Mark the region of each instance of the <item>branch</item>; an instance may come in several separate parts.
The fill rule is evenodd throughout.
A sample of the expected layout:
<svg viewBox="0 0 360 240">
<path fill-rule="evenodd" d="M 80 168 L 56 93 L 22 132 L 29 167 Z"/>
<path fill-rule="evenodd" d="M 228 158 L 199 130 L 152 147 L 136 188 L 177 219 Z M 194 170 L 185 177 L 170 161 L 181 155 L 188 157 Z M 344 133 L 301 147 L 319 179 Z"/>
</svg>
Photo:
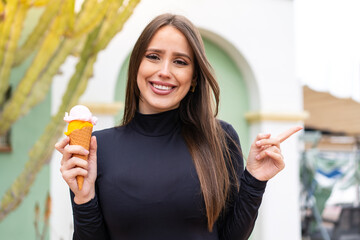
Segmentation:
<svg viewBox="0 0 360 240">
<path fill-rule="evenodd" d="M 24 77 L 18 85 L 12 97 L 5 105 L 2 113 L 0 116 L 0 136 L 6 133 L 14 122 L 21 116 L 21 108 L 24 103 L 34 84 L 38 78 L 40 73 L 46 68 L 47 64 L 57 50 L 61 42 L 61 38 L 66 30 L 67 25 L 67 21 L 66 14 L 64 18 L 65 11 L 67 10 L 68 5 L 65 0 L 57 15 L 53 22 L 50 30 L 45 38 L 43 43 L 40 49 L 31 65 L 28 69 Z"/>
<path fill-rule="evenodd" d="M 58 0 L 52 0 L 50 5 L 48 3 L 35 28 L 27 38 L 25 42 L 22 46 L 17 49 L 15 59 L 13 64 L 13 68 L 19 65 L 32 53 L 39 48 L 49 28 L 49 27 L 57 13 L 61 2 Z"/>
<path fill-rule="evenodd" d="M 56 114 L 45 128 L 43 133 L 39 139 L 35 144 L 29 153 L 29 158 L 22 172 L 6 192 L 1 200 L 0 215 L 0 223 L 11 211 L 15 210 L 26 196 L 38 173 L 51 156 L 53 152 L 53 147 L 58 139 L 63 135 L 63 130 L 65 126 L 65 122 L 63 120 L 64 112 L 68 111 L 71 107 L 77 103 L 79 98 L 86 88 L 88 80 L 93 73 L 93 64 L 95 63 L 97 54 L 94 54 L 92 46 L 98 34 L 98 28 L 89 35 L 76 68 L 76 71 L 69 82 L 67 90 L 64 94 L 62 104 Z"/>
<path fill-rule="evenodd" d="M 2 71 L 4 71 L 2 66 L 7 65 L 6 59 L 4 58 L 7 52 L 8 47 L 9 43 L 11 40 L 11 35 L 13 24 L 15 24 L 14 19 L 17 12 L 17 1 L 9 1 L 4 7 L 4 11 L 3 15 L 5 19 L 3 20 L 5 21 L 0 22 L 0 76 Z M 0 104 L 1 106 L 4 100 L 5 94 L 9 86 L 9 79 L 8 77 L 6 78 L 0 78 Z"/>
</svg>

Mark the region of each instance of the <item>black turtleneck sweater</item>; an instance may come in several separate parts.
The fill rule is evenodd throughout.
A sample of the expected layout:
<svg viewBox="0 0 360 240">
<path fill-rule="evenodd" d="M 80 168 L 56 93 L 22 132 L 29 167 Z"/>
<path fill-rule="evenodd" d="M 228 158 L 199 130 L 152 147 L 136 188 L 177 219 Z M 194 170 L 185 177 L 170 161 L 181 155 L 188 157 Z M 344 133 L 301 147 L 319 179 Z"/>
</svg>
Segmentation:
<svg viewBox="0 0 360 240">
<path fill-rule="evenodd" d="M 256 180 L 248 172 L 243 170 L 243 160 L 237 148 L 229 142 L 229 146 L 233 160 L 238 166 L 237 172 L 241 184 L 239 193 L 233 188 L 229 203 L 221 216 L 217 221 L 212 232 L 208 232 L 206 214 L 199 181 L 191 155 L 181 134 L 181 123 L 178 116 L 178 109 L 158 114 L 148 115 L 136 113 L 135 117 L 128 125 L 95 132 L 98 145 L 97 157 L 98 171 L 96 183 L 96 197 L 85 204 L 77 205 L 72 201 L 74 221 L 74 239 L 89 240 L 95 239 L 144 240 L 226 240 L 239 240 L 248 238 L 253 228 L 266 183 Z M 239 144 L 238 136 L 231 125 L 221 121 L 222 128 Z"/>
</svg>

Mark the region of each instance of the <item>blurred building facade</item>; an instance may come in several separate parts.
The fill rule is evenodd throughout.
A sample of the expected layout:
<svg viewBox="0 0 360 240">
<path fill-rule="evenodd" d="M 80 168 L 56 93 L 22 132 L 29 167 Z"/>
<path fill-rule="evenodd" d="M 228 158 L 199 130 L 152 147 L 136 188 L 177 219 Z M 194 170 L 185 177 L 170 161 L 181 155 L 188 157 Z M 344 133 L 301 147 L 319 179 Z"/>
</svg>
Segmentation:
<svg viewBox="0 0 360 240">
<path fill-rule="evenodd" d="M 239 134 L 245 155 L 247 154 L 251 143 L 259 132 L 269 132 L 275 135 L 300 122 L 304 119 L 302 103 L 302 91 L 300 82 L 295 77 L 294 42 L 294 5 L 292 1 L 274 0 L 236 0 L 220 2 L 215 0 L 205 1 L 178 1 L 142 0 L 120 34 L 116 37 L 105 51 L 101 53 L 96 64 L 94 77 L 90 80 L 88 88 L 80 101 L 89 106 L 100 119 L 96 129 L 101 129 L 119 124 L 119 117 L 117 113 L 123 102 L 126 77 L 126 62 L 135 41 L 146 24 L 157 15 L 167 12 L 185 15 L 199 28 L 204 40 L 208 57 L 215 70 L 222 91 L 219 117 L 231 123 Z M 299 142 L 296 136 L 283 143 L 283 151 L 286 161 L 286 169 L 268 183 L 252 239 L 267 240 L 282 240 L 292 239 L 297 240 L 301 238 L 299 207 L 299 166 Z M 59 173 L 59 154 L 55 153 L 51 165 L 51 194 L 53 198 L 52 232 L 51 239 L 57 239 L 70 235 L 65 231 L 71 224 L 71 211 L 68 190 Z M 64 88 L 68 73 L 72 71 L 76 59 L 69 59 L 62 69 L 63 75 L 56 78 L 53 86 L 52 99 L 53 113 L 57 109 Z"/>
<path fill-rule="evenodd" d="M 147 23 L 157 15 L 167 12 L 181 14 L 189 18 L 200 30 L 203 37 L 208 57 L 215 70 L 221 89 L 220 118 L 232 124 L 239 134 L 245 156 L 247 156 L 250 145 L 258 133 L 269 132 L 274 136 L 296 124 L 301 124 L 304 119 L 301 82 L 295 76 L 294 1 L 285 0 L 229 0 L 220 2 L 215 0 L 179 1 L 142 0 L 120 33 L 113 40 L 106 50 L 100 53 L 95 68 L 94 74 L 80 102 L 90 107 L 94 114 L 99 117 L 99 122 L 93 130 L 97 130 L 118 125 L 121 117 L 126 77 L 127 59 L 138 36 Z M 281 146 L 286 163 L 286 168 L 268 183 L 256 225 L 251 239 L 262 240 L 301 240 L 299 204 L 299 162 L 300 142 L 295 135 Z M 32 220 L 35 202 L 45 202 L 45 195 L 36 195 L 49 189 L 52 199 L 52 210 L 50 226 L 50 240 L 72 239 L 72 216 L 69 191 L 59 172 L 61 155 L 55 151 L 49 166 L 43 168 L 41 175 L 26 198 L 28 202 L 12 213 L 6 221 L 0 224 L 0 239 L 26 239 L 33 231 Z M 51 93 L 46 101 L 32 115 L 18 123 L 13 132 L 13 148 L 14 160 L 20 152 L 24 159 L 33 140 L 23 136 L 23 129 L 29 130 L 30 123 L 36 121 L 36 116 L 45 116 L 49 119 L 51 114 L 57 111 L 68 80 L 74 70 L 77 59 L 71 56 L 62 67 L 61 74 L 55 77 Z M 1 168 L 18 169 L 3 177 L 9 181 L 1 185 L 8 186 L 17 175 L 24 163 L 16 162 L 17 166 L 7 166 L 10 161 L 9 157 L 0 153 Z M 16 231 L 19 221 L 26 211 L 27 220 L 19 224 L 26 225 L 25 237 Z M 41 131 L 33 127 L 25 136 L 31 136 L 35 139 Z M 38 122 L 40 128 L 44 123 Z M 28 141 L 27 145 L 20 141 Z"/>
</svg>

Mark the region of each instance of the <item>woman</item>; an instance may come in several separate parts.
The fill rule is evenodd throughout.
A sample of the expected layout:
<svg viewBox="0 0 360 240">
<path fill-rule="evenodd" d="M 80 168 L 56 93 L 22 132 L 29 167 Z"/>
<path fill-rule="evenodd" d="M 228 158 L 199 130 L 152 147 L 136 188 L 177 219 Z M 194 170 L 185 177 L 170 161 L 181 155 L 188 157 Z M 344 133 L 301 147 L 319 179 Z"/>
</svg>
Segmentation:
<svg viewBox="0 0 360 240">
<path fill-rule="evenodd" d="M 122 125 L 117 127 L 95 132 L 91 140 L 90 153 L 79 146 L 70 146 L 68 137 L 56 144 L 56 149 L 62 153 L 61 170 L 64 179 L 70 187 L 74 218 L 74 239 L 247 239 L 252 231 L 267 181 L 284 168 L 283 158 L 280 151 L 280 143 L 302 127 L 295 127 L 275 138 L 270 138 L 270 134 L 259 134 L 251 147 L 245 171 L 238 137 L 232 126 L 215 118 L 218 112 L 219 88 L 206 57 L 200 34 L 190 21 L 179 15 L 164 14 L 159 16 L 149 23 L 140 36 L 134 47 L 130 60 L 124 115 Z M 79 191 L 76 182 L 76 175 L 84 176 L 83 190 Z M 88 162 L 71 156 L 76 153 L 90 156 Z"/>
</svg>

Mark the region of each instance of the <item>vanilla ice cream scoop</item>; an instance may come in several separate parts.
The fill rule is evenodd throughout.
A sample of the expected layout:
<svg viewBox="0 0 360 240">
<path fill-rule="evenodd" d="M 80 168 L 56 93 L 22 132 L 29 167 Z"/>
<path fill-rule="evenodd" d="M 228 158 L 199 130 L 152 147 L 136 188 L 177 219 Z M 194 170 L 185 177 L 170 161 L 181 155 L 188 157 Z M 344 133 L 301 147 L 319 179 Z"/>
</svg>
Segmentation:
<svg viewBox="0 0 360 240">
<path fill-rule="evenodd" d="M 81 121 L 86 121 L 91 123 L 94 125 L 96 124 L 97 120 L 98 119 L 94 116 L 92 116 L 92 114 L 88 108 L 86 106 L 82 105 L 76 105 L 71 109 L 69 115 L 66 111 L 65 115 L 64 120 L 65 121 L 69 123 L 72 121 L 76 120 Z"/>
</svg>

